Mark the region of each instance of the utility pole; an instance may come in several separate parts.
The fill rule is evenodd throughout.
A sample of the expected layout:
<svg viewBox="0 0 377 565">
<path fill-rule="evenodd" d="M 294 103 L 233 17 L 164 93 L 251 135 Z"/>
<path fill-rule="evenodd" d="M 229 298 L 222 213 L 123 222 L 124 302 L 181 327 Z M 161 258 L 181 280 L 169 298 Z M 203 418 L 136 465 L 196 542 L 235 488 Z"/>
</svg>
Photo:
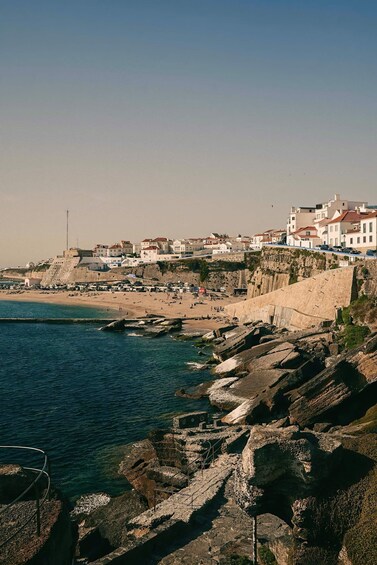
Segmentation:
<svg viewBox="0 0 377 565">
<path fill-rule="evenodd" d="M 67 208 L 66 213 L 66 248 L 68 251 L 69 247 L 69 211 Z"/>
</svg>

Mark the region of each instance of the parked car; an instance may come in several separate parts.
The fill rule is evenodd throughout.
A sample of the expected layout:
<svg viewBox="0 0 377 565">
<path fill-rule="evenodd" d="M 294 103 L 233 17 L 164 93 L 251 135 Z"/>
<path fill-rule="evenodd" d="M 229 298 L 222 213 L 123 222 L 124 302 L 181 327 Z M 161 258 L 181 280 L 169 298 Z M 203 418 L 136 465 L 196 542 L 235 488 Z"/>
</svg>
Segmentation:
<svg viewBox="0 0 377 565">
<path fill-rule="evenodd" d="M 341 246 L 335 245 L 337 246 L 333 246 L 333 250 L 337 252 L 341 252 L 345 249 Z"/>
<path fill-rule="evenodd" d="M 322 244 L 324 245 L 320 245 L 319 249 L 325 251 L 329 250 L 330 249 L 328 245 L 326 244 Z"/>
<path fill-rule="evenodd" d="M 357 255 L 361 254 L 361 252 L 359 250 L 355 249 L 351 249 L 350 254 Z"/>
<path fill-rule="evenodd" d="M 366 253 L 367 256 L 376 257 L 377 257 L 377 249 L 375 250 L 368 249 Z"/>
</svg>

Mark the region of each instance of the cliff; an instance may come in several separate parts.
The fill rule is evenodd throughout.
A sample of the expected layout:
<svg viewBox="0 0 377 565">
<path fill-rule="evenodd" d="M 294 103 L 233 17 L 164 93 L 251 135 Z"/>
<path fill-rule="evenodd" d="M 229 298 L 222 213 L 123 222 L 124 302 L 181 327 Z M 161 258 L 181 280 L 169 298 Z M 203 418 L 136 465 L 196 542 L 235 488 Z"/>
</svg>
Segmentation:
<svg viewBox="0 0 377 565">
<path fill-rule="evenodd" d="M 334 320 L 338 308 L 348 306 L 357 295 L 354 282 L 354 269 L 349 267 L 323 272 L 313 277 L 279 289 L 272 292 L 230 305 L 225 308 L 227 315 L 231 318 L 236 318 L 243 323 L 261 320 L 266 323 L 271 323 L 279 327 L 285 327 L 293 330 L 309 328 L 318 325 L 323 322 Z"/>
<path fill-rule="evenodd" d="M 264 247 L 261 253 L 260 262 L 256 269 L 251 272 L 248 288 L 248 298 L 259 296 L 314 276 L 328 270 L 337 268 L 343 264 L 352 260 L 352 264 L 360 264 L 360 259 L 353 257 L 341 256 L 331 253 L 319 252 L 302 249 Z"/>
</svg>

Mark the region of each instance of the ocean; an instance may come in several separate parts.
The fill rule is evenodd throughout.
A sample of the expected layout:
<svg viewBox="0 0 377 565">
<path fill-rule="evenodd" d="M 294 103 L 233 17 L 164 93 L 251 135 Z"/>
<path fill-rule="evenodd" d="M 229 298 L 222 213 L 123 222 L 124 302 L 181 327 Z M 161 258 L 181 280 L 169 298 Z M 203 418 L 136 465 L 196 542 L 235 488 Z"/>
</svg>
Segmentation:
<svg viewBox="0 0 377 565">
<path fill-rule="evenodd" d="M 206 400 L 196 401 L 175 397 L 175 390 L 197 384 L 211 378 L 208 371 L 192 371 L 187 364 L 203 360 L 192 342 L 177 341 L 169 336 L 153 339 L 139 336 L 137 332 L 114 333 L 100 332 L 96 325 L 0 324 L 0 444 L 38 447 L 46 451 L 51 458 L 53 483 L 72 499 L 85 493 L 106 492 L 111 495 L 119 494 L 128 488 L 127 481 L 118 477 L 116 471 L 125 445 L 144 438 L 151 429 L 171 426 L 172 416 L 180 413 L 209 408 Z M 96 317 L 110 317 L 108 312 L 92 308 L 33 303 L 0 301 L 0 317 Z M 11 462 L 3 460 L 0 449 L 0 462 Z"/>
</svg>

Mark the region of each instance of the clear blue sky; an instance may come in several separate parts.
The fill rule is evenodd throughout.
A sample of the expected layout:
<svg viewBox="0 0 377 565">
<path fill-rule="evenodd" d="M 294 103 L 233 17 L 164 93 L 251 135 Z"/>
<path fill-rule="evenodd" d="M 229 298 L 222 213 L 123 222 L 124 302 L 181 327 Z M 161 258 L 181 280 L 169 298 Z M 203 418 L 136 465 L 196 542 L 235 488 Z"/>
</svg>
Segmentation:
<svg viewBox="0 0 377 565">
<path fill-rule="evenodd" d="M 65 209 L 71 210 L 71 243 L 91 248 L 95 243 L 162 235 L 173 236 L 205 235 L 212 231 L 249 234 L 267 228 L 284 226 L 289 206 L 320 202 L 339 192 L 345 197 L 377 202 L 377 1 L 211 0 L 0 0 L 1 159 L 0 198 L 0 266 L 54 255 L 64 249 Z"/>
</svg>

